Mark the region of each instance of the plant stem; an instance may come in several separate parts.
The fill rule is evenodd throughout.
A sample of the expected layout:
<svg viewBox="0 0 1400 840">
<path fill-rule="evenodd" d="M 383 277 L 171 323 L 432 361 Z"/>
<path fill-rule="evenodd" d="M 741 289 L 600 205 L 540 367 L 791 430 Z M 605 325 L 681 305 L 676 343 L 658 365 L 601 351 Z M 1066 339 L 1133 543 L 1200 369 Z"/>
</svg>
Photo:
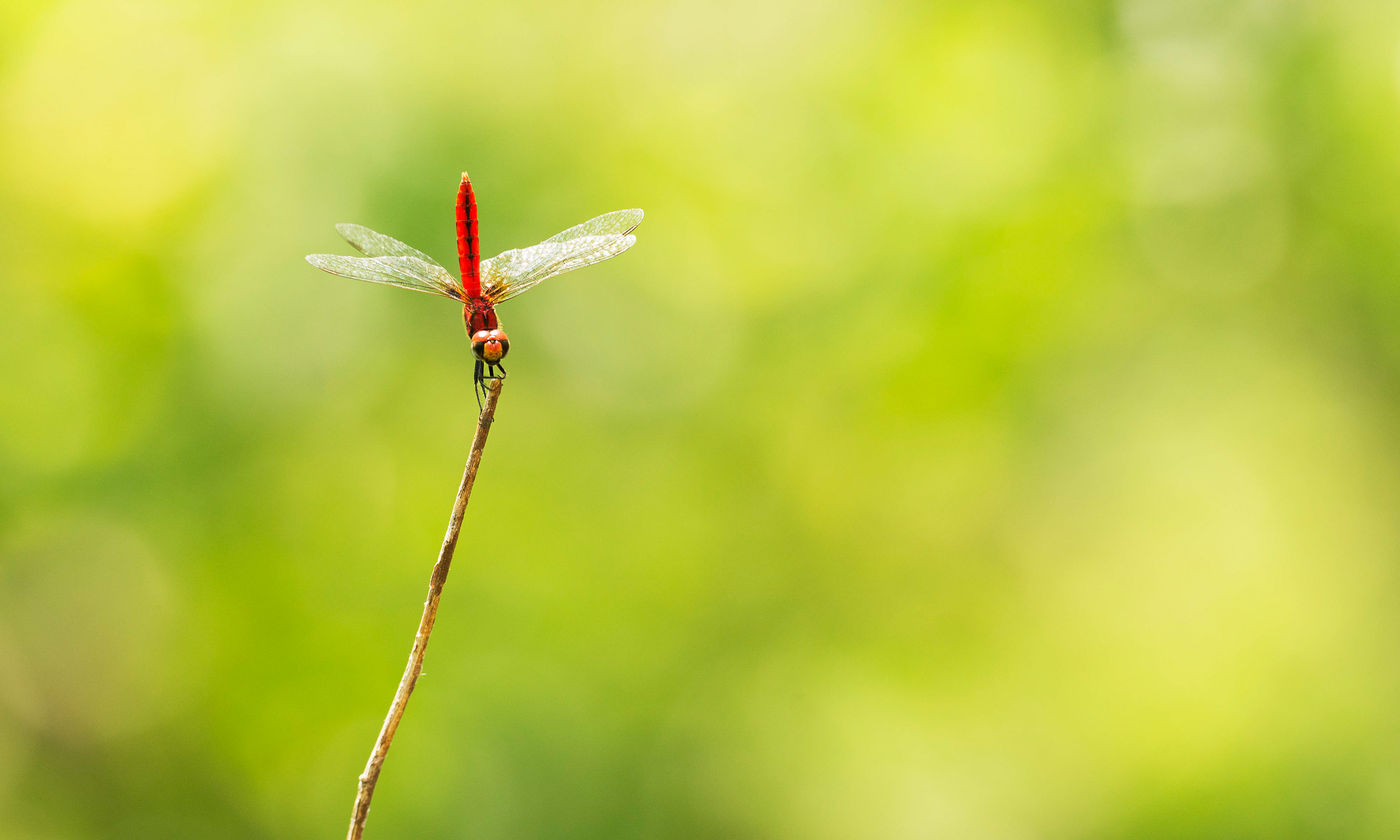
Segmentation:
<svg viewBox="0 0 1400 840">
<path fill-rule="evenodd" d="M 349 840 L 359 840 L 362 836 L 374 790 L 389 748 L 421 670 L 428 641 L 435 622 L 441 595 L 449 570 L 465 512 L 504 381 L 495 379 L 487 382 L 487 397 L 480 413 L 465 470 L 455 501 L 440 552 L 431 574 L 428 595 L 406 667 L 365 769 L 360 777 L 348 836 Z"/>
</svg>

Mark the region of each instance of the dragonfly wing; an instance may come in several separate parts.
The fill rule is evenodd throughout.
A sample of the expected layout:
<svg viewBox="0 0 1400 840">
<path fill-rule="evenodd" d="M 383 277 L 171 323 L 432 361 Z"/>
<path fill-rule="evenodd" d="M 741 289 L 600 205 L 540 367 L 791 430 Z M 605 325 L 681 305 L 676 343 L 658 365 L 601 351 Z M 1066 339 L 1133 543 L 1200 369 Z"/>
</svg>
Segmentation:
<svg viewBox="0 0 1400 840">
<path fill-rule="evenodd" d="M 413 256 L 390 256 L 377 258 L 392 270 L 432 286 L 436 292 L 444 296 L 458 300 L 465 300 L 462 290 L 456 277 L 444 267 L 430 260 L 426 261 Z"/>
<path fill-rule="evenodd" d="M 393 237 L 375 231 L 362 225 L 343 223 L 336 225 L 337 231 L 357 250 L 369 257 L 381 257 L 396 256 L 413 257 L 435 266 L 439 264 L 428 255 Z"/>
<path fill-rule="evenodd" d="M 463 297 L 460 289 L 446 269 L 434 263 L 429 263 L 411 256 L 353 257 L 325 254 L 307 255 L 307 261 L 314 266 L 329 273 L 364 281 L 394 286 L 437 295 L 461 301 Z"/>
<path fill-rule="evenodd" d="M 585 236 L 597 236 L 614 234 L 621 235 L 630 234 L 642 221 L 645 213 L 640 209 L 627 209 L 607 213 L 565 230 L 549 238 L 544 242 L 562 242 Z"/>
<path fill-rule="evenodd" d="M 576 236 L 565 240 L 548 240 L 534 246 L 504 252 L 482 263 L 483 293 L 493 305 L 501 303 L 549 278 L 608 259 L 624 252 L 635 244 L 637 238 L 630 234 Z"/>
</svg>

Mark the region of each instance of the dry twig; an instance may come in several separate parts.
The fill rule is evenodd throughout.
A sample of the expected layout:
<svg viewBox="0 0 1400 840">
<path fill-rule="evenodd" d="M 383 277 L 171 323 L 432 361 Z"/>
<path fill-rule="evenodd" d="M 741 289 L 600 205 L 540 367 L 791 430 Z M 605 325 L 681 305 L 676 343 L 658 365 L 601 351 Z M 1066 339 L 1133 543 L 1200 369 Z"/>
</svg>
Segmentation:
<svg viewBox="0 0 1400 840">
<path fill-rule="evenodd" d="M 434 625 L 441 595 L 453 556 L 463 519 L 504 380 L 495 379 L 488 382 L 486 403 L 481 411 L 465 469 L 438 558 L 431 573 L 428 595 L 407 665 L 364 772 L 360 775 L 348 838 L 354 840 L 362 837 L 373 793 L 386 755 L 422 668 L 426 647 Z"/>
</svg>

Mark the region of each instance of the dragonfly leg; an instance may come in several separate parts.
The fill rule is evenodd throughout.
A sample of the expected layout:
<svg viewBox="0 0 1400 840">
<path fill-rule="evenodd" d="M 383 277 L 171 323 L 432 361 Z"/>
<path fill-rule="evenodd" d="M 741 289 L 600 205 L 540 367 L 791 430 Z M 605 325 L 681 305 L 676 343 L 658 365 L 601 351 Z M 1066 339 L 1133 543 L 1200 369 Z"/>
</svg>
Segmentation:
<svg viewBox="0 0 1400 840">
<path fill-rule="evenodd" d="M 479 412 L 482 408 L 483 400 L 483 396 L 485 388 L 484 381 L 484 362 L 479 359 L 475 361 L 473 380 L 473 389 L 478 402 Z"/>
</svg>

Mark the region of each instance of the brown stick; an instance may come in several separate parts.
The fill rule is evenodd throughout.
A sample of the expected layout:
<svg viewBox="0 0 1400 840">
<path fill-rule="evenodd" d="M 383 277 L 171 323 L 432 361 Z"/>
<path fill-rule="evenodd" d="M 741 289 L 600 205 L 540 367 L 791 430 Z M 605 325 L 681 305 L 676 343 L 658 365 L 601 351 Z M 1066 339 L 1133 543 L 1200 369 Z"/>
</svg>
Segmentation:
<svg viewBox="0 0 1400 840">
<path fill-rule="evenodd" d="M 486 401 L 480 415 L 466 466 L 439 555 L 431 573 L 428 596 L 407 665 L 365 769 L 360 777 L 348 836 L 349 840 L 361 840 L 372 797 L 386 755 L 422 668 L 426 648 L 435 620 L 442 591 L 447 577 L 467 505 L 504 380 L 496 379 L 488 381 Z"/>
</svg>

